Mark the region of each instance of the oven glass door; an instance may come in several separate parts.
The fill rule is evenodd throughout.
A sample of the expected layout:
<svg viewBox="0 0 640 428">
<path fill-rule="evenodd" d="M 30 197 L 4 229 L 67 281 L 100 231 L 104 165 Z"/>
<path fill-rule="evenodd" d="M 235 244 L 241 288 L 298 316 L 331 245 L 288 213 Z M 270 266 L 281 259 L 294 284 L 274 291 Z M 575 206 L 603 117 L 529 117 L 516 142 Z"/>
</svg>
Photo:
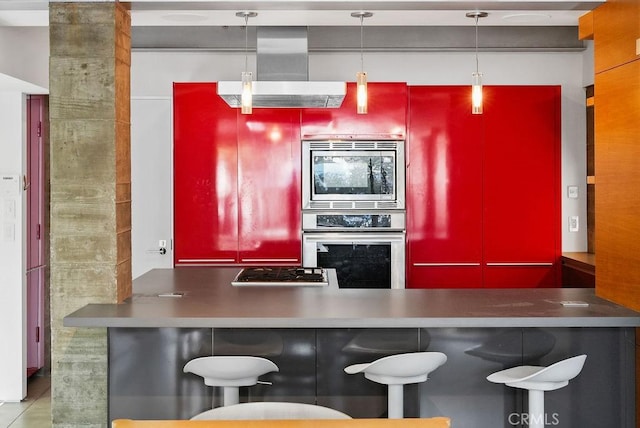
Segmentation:
<svg viewBox="0 0 640 428">
<path fill-rule="evenodd" d="M 329 243 L 325 244 L 317 243 L 317 262 L 320 267 L 335 268 L 338 280 L 339 288 L 390 288 L 391 280 L 391 248 L 389 243 L 357 243 Z"/>
<path fill-rule="evenodd" d="M 394 200 L 396 196 L 395 184 L 396 170 L 396 156 L 394 151 L 313 151 L 311 156 L 313 180 L 312 187 L 312 200 L 333 200 L 337 199 L 354 200 Z"/>
<path fill-rule="evenodd" d="M 308 266 L 330 268 L 335 268 L 337 277 L 339 288 L 404 288 L 405 261 L 404 252 L 404 233 L 398 233 L 347 233 L 343 234 L 317 233 L 304 233 L 303 238 L 303 265 Z"/>
</svg>

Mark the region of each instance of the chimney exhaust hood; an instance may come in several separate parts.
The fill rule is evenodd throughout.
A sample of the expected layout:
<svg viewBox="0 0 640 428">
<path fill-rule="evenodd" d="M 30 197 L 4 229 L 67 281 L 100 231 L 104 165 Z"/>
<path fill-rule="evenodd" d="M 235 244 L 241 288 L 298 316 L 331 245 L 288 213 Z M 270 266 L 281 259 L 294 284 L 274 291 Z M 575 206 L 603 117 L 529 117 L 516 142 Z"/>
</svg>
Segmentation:
<svg viewBox="0 0 640 428">
<path fill-rule="evenodd" d="M 253 83 L 253 107 L 286 108 L 335 108 L 340 107 L 346 94 L 346 82 L 318 81 L 308 81 L 308 56 L 307 27 L 257 27 L 256 57 L 257 65 L 257 78 Z M 219 81 L 218 86 L 218 95 L 224 99 L 231 107 L 240 107 L 242 85 L 241 81 Z"/>
</svg>

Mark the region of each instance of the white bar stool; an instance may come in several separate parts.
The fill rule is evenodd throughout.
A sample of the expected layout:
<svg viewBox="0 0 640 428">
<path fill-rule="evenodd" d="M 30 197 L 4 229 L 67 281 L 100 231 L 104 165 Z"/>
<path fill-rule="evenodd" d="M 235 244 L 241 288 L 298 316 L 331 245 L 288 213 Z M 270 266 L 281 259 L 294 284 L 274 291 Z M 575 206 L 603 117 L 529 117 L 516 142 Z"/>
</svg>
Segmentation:
<svg viewBox="0 0 640 428">
<path fill-rule="evenodd" d="M 185 373 L 193 373 L 204 378 L 205 385 L 214 387 L 218 386 L 223 388 L 223 406 L 226 406 L 239 403 L 239 386 L 252 386 L 258 383 L 258 377 L 270 372 L 279 371 L 277 365 L 265 358 L 249 356 L 209 356 L 196 358 L 187 362 L 183 369 Z"/>
<path fill-rule="evenodd" d="M 428 379 L 428 375 L 447 361 L 447 356 L 439 352 L 416 352 L 393 355 L 381 358 L 370 363 L 356 364 L 347 367 L 343 370 L 349 374 L 364 373 L 364 377 L 374 382 L 388 385 L 388 418 L 395 419 L 403 418 L 404 412 L 403 385 L 408 384 L 424 382 Z"/>
<path fill-rule="evenodd" d="M 256 420 L 277 419 L 281 420 L 288 419 L 351 419 L 350 416 L 334 409 L 322 406 L 309 404 L 288 402 L 249 402 L 228 406 L 220 407 L 203 412 L 191 418 L 191 420 Z"/>
<path fill-rule="evenodd" d="M 576 377 L 581 371 L 587 356 L 583 354 L 557 362 L 547 367 L 533 366 L 519 366 L 493 373 L 486 378 L 492 383 L 501 383 L 511 387 L 528 390 L 528 402 L 529 420 L 528 424 L 529 428 L 543 428 L 545 424 L 544 397 L 544 392 L 559 389 L 569 384 L 568 381 Z"/>
</svg>

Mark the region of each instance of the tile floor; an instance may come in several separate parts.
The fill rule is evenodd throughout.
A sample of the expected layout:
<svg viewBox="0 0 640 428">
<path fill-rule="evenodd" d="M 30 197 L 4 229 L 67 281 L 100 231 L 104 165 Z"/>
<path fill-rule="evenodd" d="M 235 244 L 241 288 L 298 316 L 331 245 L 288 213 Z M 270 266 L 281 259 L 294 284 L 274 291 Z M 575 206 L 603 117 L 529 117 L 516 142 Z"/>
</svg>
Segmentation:
<svg viewBox="0 0 640 428">
<path fill-rule="evenodd" d="M 28 380 L 27 397 L 22 401 L 17 403 L 11 402 L 0 402 L 0 428 L 51 428 L 50 381 L 50 376 L 45 376 L 35 375 Z"/>
</svg>

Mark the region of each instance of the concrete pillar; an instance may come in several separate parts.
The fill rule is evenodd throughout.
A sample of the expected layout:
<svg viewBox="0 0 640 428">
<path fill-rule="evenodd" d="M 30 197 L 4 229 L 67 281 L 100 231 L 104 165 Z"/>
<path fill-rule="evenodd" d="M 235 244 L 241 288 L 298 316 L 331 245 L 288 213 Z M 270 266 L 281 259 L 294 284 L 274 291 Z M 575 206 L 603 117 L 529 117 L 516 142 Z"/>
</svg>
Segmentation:
<svg viewBox="0 0 640 428">
<path fill-rule="evenodd" d="M 107 346 L 106 329 L 76 329 L 62 327 L 63 317 L 89 303 L 117 303 L 131 295 L 130 107 L 130 15 L 128 9 L 116 2 L 50 2 L 50 79 L 51 255 L 52 409 L 52 427 L 107 427 Z"/>
</svg>

